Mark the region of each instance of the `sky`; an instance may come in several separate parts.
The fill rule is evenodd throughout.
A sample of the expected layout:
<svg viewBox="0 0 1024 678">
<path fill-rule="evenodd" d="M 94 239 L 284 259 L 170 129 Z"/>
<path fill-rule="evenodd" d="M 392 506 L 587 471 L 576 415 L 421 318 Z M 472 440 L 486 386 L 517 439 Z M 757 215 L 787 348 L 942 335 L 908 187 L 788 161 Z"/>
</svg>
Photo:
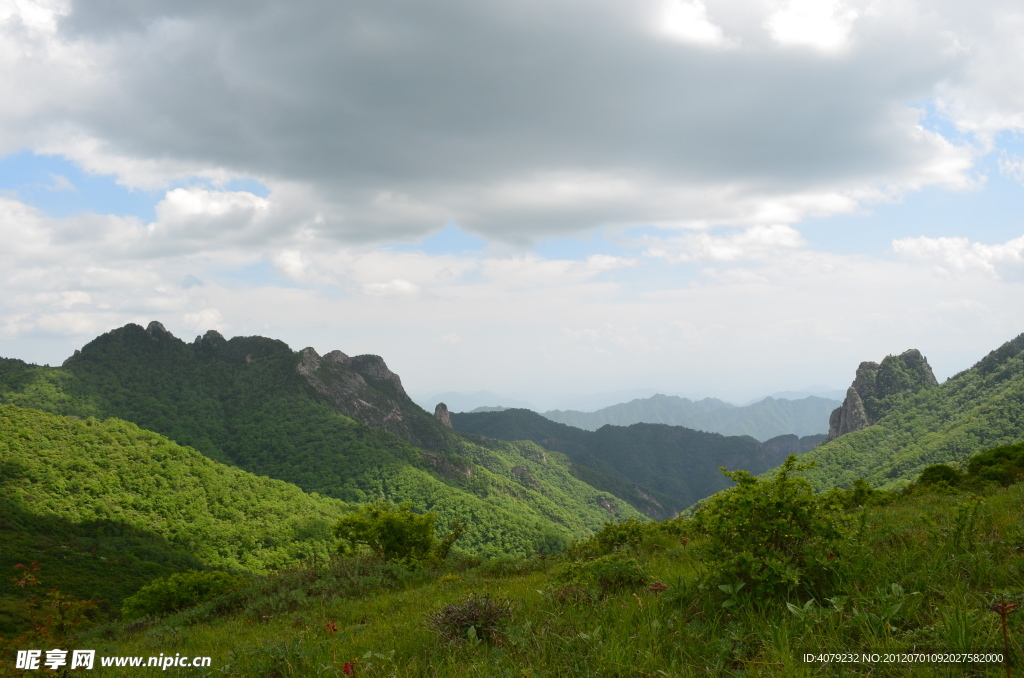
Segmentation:
<svg viewBox="0 0 1024 678">
<path fill-rule="evenodd" d="M 486 390 L 553 408 L 583 394 L 652 391 L 739 401 L 776 391 L 847 387 L 858 364 L 918 347 L 942 381 L 1024 331 L 1024 7 L 1018 1 L 802 0 L 433 0 L 220 0 L 0 0 L 0 356 L 53 365 L 99 334 L 128 323 L 157 320 L 186 342 L 212 328 L 230 336 L 261 334 L 301 347 L 382 355 L 413 395 Z"/>
</svg>

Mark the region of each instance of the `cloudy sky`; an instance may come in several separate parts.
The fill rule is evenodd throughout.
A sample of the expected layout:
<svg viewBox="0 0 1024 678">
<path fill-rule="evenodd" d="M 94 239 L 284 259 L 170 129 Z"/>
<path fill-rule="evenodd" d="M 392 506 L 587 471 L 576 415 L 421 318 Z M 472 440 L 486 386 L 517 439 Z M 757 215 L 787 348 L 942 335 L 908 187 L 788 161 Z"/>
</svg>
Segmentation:
<svg viewBox="0 0 1024 678">
<path fill-rule="evenodd" d="M 1024 11 L 1019 1 L 811 0 L 290 0 L 0 0 L 0 355 L 55 365 L 97 334 L 129 322 L 159 320 L 186 341 L 212 327 L 230 335 L 264 334 L 300 347 L 382 354 L 413 394 L 488 389 L 551 406 L 569 394 L 639 389 L 740 400 L 780 390 L 848 386 L 857 363 L 917 346 L 942 380 L 1024 330 Z"/>
</svg>

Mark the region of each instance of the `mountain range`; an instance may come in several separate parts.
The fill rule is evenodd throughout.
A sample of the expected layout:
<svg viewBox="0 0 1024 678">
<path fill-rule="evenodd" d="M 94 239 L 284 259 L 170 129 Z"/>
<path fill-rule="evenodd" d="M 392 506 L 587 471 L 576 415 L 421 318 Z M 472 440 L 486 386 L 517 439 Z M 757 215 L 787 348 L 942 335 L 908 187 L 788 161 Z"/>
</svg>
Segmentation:
<svg viewBox="0 0 1024 678">
<path fill-rule="evenodd" d="M 747 435 L 763 441 L 782 435 L 793 434 L 800 436 L 822 434 L 828 431 L 829 415 L 840 401 L 813 396 L 793 400 L 769 397 L 745 406 L 736 406 L 712 397 L 695 401 L 685 398 L 658 394 L 646 399 L 637 399 L 591 412 L 553 410 L 542 413 L 544 417 L 556 422 L 587 430 L 594 431 L 605 425 L 626 426 L 638 423 L 666 424 L 727 435 Z"/>
<path fill-rule="evenodd" d="M 632 482 L 651 490 L 651 494 L 660 504 L 674 513 L 732 484 L 718 469 L 724 467 L 760 473 L 779 465 L 788 455 L 806 452 L 826 438 L 823 434 L 801 438 L 795 435 L 783 435 L 763 443 L 749 436 L 727 436 L 660 424 L 606 425 L 593 432 L 555 422 L 526 409 L 507 409 L 500 411 L 451 414 L 451 422 L 457 430 L 497 439 L 512 441 L 530 440 L 545 448 L 563 452 L 578 466 Z"/>
<path fill-rule="evenodd" d="M 224 338 L 213 330 L 187 344 L 155 322 L 146 327 L 130 324 L 97 337 L 58 368 L 34 366 L 15 360 L 0 360 L 0 402 L 73 416 L 124 419 L 198 451 L 210 459 L 260 475 L 287 481 L 303 490 L 353 503 L 382 499 L 414 502 L 420 510 L 437 511 L 442 529 L 459 519 L 469 526 L 459 546 L 478 554 L 523 553 L 555 549 L 570 539 L 587 534 L 607 520 L 641 515 L 628 503 L 575 477 L 567 459 L 559 453 L 542 450 L 532 443 L 469 440 L 410 401 L 397 377 L 378 356 L 347 356 L 338 350 L 319 357 L 311 348 L 296 352 L 280 341 L 259 337 Z"/>
<path fill-rule="evenodd" d="M 186 343 L 155 322 L 144 328 L 133 323 L 95 338 L 59 367 L 30 365 L 15 359 L 0 359 L 0 558 L 7 562 L 47 561 L 51 581 L 82 597 L 121 598 L 147 580 L 176 570 L 213 567 L 260 573 L 328 552 L 333 547 L 329 524 L 356 505 L 379 499 L 411 502 L 417 511 L 435 511 L 442 531 L 460 521 L 468 527 L 456 550 L 482 556 L 552 552 L 610 522 L 631 518 L 666 518 L 728 485 L 718 466 L 767 474 L 790 453 L 817 464 L 803 473 L 820 489 L 848 485 L 861 476 L 877 487 L 898 488 L 934 462 L 961 464 L 979 450 L 1024 439 L 1024 334 L 1005 344 L 968 369 L 939 385 L 917 350 L 861 365 L 843 403 L 831 412 L 831 440 L 817 445 L 826 436 L 729 436 L 665 424 L 604 425 L 593 431 L 564 425 L 527 410 L 452 414 L 439 405 L 433 415 L 414 403 L 380 356 L 299 350 L 267 337 L 223 337 L 213 330 Z M 685 406 L 709 416 L 746 409 L 704 400 Z M 755 404 L 774 417 L 799 401 L 767 399 Z M 680 403 L 663 396 L 646 399 L 669 408 Z"/>
</svg>

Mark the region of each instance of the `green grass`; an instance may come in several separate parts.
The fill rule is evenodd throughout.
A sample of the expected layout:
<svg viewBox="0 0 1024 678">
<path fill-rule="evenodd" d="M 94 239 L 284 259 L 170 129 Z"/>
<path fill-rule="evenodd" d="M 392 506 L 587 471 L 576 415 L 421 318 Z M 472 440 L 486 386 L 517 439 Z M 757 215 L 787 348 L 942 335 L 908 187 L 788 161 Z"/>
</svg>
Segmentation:
<svg viewBox="0 0 1024 678">
<path fill-rule="evenodd" d="M 156 620 L 143 629 L 126 630 L 118 624 L 97 627 L 73 646 L 96 648 L 99 655 L 205 654 L 213 658 L 211 669 L 169 669 L 166 675 L 253 676 L 342 676 L 344 664 L 358 658 L 355 676 L 915 676 L 1006 675 L 1002 665 L 804 664 L 804 652 L 1003 651 L 999 617 L 986 608 L 1002 595 L 1017 601 L 1024 592 L 1024 484 L 966 495 L 943 491 L 899 497 L 895 503 L 850 511 L 851 531 L 842 546 L 841 576 L 825 590 L 767 597 L 721 591 L 707 565 L 711 545 L 688 520 L 650 531 L 648 540 L 618 546 L 667 589 L 602 590 L 565 580 L 570 561 L 584 563 L 601 549 L 597 539 L 578 544 L 556 559 L 451 560 L 446 567 L 414 569 L 362 559 L 336 559 L 257 578 L 247 587 L 195 608 Z M 491 642 L 446 642 L 426 623 L 430 614 L 473 593 L 509 600 L 513 615 Z M 1009 630 L 1018 676 L 1024 628 L 1024 613 L 1009 616 Z M 138 670 L 98 669 L 95 675 L 137 675 Z"/>
</svg>

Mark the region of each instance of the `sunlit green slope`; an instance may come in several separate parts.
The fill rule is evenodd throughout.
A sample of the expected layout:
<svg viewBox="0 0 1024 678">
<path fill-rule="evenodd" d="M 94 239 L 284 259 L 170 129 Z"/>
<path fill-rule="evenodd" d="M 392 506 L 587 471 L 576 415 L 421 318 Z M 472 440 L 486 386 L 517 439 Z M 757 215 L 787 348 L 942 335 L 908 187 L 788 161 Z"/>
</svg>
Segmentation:
<svg viewBox="0 0 1024 678">
<path fill-rule="evenodd" d="M 891 488 L 905 484 L 929 464 L 964 461 L 979 450 L 1024 440 L 1024 334 L 992 352 L 971 368 L 935 387 L 894 396 L 884 416 L 868 428 L 843 435 L 805 454 L 802 459 L 818 463 L 806 476 L 820 489 L 836 486 L 849 486 L 856 478 L 864 478 L 876 486 Z"/>
<path fill-rule="evenodd" d="M 60 368 L 37 367 L 13 360 L 0 360 L 0 401 L 72 415 L 122 418 L 193 447 L 209 457 L 254 473 L 292 482 L 304 490 L 353 502 L 376 500 L 413 501 L 417 511 L 437 510 L 442 528 L 459 519 L 470 526 L 459 546 L 475 553 L 523 553 L 551 549 L 600 527 L 605 520 L 639 515 L 628 504 L 575 478 L 564 455 L 543 452 L 531 444 L 473 441 L 440 423 L 407 398 L 399 380 L 377 356 L 346 357 L 338 351 L 319 357 L 310 348 L 296 353 L 281 342 L 261 337 L 224 338 L 212 331 L 188 345 L 153 322 L 147 329 L 131 324 L 96 338 Z"/>
</svg>

